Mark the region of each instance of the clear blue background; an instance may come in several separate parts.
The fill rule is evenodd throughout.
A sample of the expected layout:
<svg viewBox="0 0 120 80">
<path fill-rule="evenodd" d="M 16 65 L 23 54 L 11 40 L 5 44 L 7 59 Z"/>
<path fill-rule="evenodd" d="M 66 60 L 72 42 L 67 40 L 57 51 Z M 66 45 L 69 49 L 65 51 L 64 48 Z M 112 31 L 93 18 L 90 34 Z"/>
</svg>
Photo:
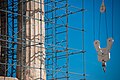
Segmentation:
<svg viewBox="0 0 120 80">
<path fill-rule="evenodd" d="M 85 13 L 85 40 L 86 60 L 85 58 L 86 64 L 86 68 L 87 80 L 120 80 L 120 50 L 120 15 L 120 0 L 113 0 L 114 1 L 113 14 L 113 30 L 114 36 L 113 34 L 114 39 L 114 43 L 111 50 L 111 58 L 107 63 L 107 69 L 105 74 L 102 69 L 101 64 L 97 59 L 97 54 L 94 47 L 93 42 L 94 42 L 93 29 L 93 0 L 84 0 L 85 2 L 85 9 L 87 9 L 87 11 Z M 69 58 L 69 70 L 73 72 L 82 73 L 83 73 L 83 69 L 82 58 L 81 54 L 77 54 L 79 55 L 74 55 Z M 81 44 L 82 46 L 81 35 L 82 35 L 80 31 L 76 31 L 71 29 L 69 29 L 69 47 L 71 47 L 76 48 L 81 50 L 82 48 Z M 108 32 L 109 37 L 113 36 L 112 35 L 112 0 L 106 0 L 105 1 L 107 17 Z M 94 0 L 95 2 L 95 16 L 94 14 L 95 20 L 95 39 L 98 39 L 98 35 L 99 17 L 99 9 L 101 5 L 102 0 Z M 79 13 L 69 16 L 69 26 L 76 27 L 76 28 L 80 28 L 82 27 L 81 20 L 81 13 Z M 106 32 L 104 18 L 104 14 L 102 15 L 101 28 L 101 38 L 100 36 L 101 47 L 106 47 L 106 40 L 107 40 L 106 36 Z M 81 1 L 83 0 L 69 0 L 69 4 L 76 6 L 81 8 Z M 75 75 L 70 75 L 71 79 L 69 80 L 78 80 L 82 78 L 81 76 Z"/>
</svg>

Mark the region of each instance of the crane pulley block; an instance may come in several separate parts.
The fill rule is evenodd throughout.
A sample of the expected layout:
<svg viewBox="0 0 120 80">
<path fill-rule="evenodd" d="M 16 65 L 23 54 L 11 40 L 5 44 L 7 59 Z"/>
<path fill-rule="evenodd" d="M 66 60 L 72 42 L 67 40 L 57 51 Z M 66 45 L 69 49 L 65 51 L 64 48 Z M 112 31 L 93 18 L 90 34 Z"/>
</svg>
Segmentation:
<svg viewBox="0 0 120 80">
<path fill-rule="evenodd" d="M 99 40 L 95 40 L 94 43 L 95 48 L 98 54 L 98 61 L 101 62 L 102 62 L 102 66 L 105 73 L 106 67 L 106 63 L 109 59 L 110 61 L 110 50 L 114 41 L 112 38 L 108 38 L 107 41 L 107 47 L 105 48 L 101 48 L 100 45 L 100 41 Z"/>
<path fill-rule="evenodd" d="M 100 8 L 100 12 L 103 13 L 106 11 L 106 6 L 105 8 L 104 0 L 103 0 Z"/>
</svg>

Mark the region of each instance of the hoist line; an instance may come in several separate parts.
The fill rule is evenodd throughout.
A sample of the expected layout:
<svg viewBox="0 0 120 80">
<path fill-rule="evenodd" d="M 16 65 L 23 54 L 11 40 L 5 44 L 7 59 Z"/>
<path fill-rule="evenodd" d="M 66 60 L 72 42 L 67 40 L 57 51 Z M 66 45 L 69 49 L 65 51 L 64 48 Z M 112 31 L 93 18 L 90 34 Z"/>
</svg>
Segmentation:
<svg viewBox="0 0 120 80">
<path fill-rule="evenodd" d="M 99 27 L 98 34 L 98 38 L 100 41 L 100 37 L 101 35 L 100 36 L 101 32 L 101 17 L 102 13 L 100 11 L 99 20 Z M 107 15 L 105 10 L 105 22 L 106 34 L 106 38 L 108 38 L 108 28 L 107 25 L 108 27 L 107 22 Z"/>
<path fill-rule="evenodd" d="M 105 18 L 106 30 L 106 35 L 108 39 L 108 31 L 107 20 L 107 15 L 105 10 Z"/>
<path fill-rule="evenodd" d="M 98 39 L 100 40 L 101 38 L 100 37 L 101 37 L 101 18 L 103 13 L 101 11 L 99 16 Z M 105 19 L 105 29 L 106 29 L 105 35 L 106 34 L 106 38 L 108 38 L 109 35 L 108 35 L 107 14 L 106 11 L 104 13 L 105 14 L 105 18 L 104 19 Z M 113 31 L 112 31 L 112 36 L 113 36 Z M 112 30 L 113 30 L 113 27 L 112 27 Z M 104 1 L 104 0 L 103 0 Z M 113 26 L 113 25 L 112 25 Z"/>
<path fill-rule="evenodd" d="M 114 6 L 114 1 L 112 0 L 112 38 L 114 38 L 113 35 L 113 18 Z"/>
<path fill-rule="evenodd" d="M 95 0 L 93 0 L 93 41 L 95 41 Z"/>
<path fill-rule="evenodd" d="M 100 11 L 99 18 L 99 22 L 98 33 L 98 38 L 100 41 L 100 35 L 101 29 L 100 31 L 101 27 L 100 29 L 101 23 L 101 13 Z"/>
</svg>

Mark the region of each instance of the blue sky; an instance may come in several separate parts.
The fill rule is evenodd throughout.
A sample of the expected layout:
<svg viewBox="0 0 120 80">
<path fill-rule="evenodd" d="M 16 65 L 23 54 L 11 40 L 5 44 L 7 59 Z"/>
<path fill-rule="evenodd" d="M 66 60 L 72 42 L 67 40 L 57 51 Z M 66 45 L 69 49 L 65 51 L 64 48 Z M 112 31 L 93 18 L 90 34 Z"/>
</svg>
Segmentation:
<svg viewBox="0 0 120 80">
<path fill-rule="evenodd" d="M 94 42 L 93 35 L 93 0 L 84 0 L 85 2 L 85 9 L 87 9 L 87 11 L 85 13 L 85 39 L 86 61 L 86 73 L 88 74 L 87 79 L 88 80 L 120 80 L 119 74 L 120 74 L 120 54 L 120 30 L 120 25 L 119 20 L 120 22 L 120 15 L 119 17 L 120 12 L 119 10 L 120 4 L 120 0 L 113 0 L 114 1 L 113 22 L 113 31 L 114 43 L 111 50 L 111 58 L 107 63 L 107 70 L 105 74 L 102 69 L 101 64 L 97 59 L 97 54 L 94 47 L 93 42 Z M 81 32 L 79 31 L 75 31 L 70 29 L 69 32 L 69 47 L 78 48 L 76 49 L 81 49 Z M 69 70 L 75 72 L 82 73 L 82 58 L 80 54 L 78 55 L 71 56 L 69 62 L 70 60 L 69 66 L 70 66 Z M 105 1 L 107 17 L 108 36 L 111 37 L 112 35 L 112 0 L 106 0 Z M 81 13 L 76 13 L 78 14 L 72 15 L 69 18 L 69 25 L 73 27 L 81 28 Z M 98 28 L 97 30 L 99 23 L 99 10 L 101 3 L 102 0 L 95 0 L 95 25 L 96 31 L 95 29 L 96 34 L 95 39 L 98 39 Z M 101 47 L 106 47 L 106 40 L 107 40 L 106 36 L 106 32 L 104 20 L 104 15 L 103 13 L 102 18 L 103 18 L 101 22 L 101 38 L 100 36 Z M 69 0 L 69 4 L 71 4 L 78 7 L 81 7 L 81 1 L 83 0 Z M 78 80 L 82 77 L 79 76 L 75 79 Z M 71 80 L 73 80 L 72 78 Z"/>
</svg>

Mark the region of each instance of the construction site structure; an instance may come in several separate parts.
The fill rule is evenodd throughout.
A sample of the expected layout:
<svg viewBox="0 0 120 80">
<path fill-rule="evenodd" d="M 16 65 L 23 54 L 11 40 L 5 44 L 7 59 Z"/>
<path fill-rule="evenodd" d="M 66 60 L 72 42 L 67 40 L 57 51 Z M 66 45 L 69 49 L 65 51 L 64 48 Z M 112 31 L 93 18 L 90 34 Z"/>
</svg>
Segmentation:
<svg viewBox="0 0 120 80">
<path fill-rule="evenodd" d="M 85 12 L 84 5 L 84 0 L 81 1 L 82 8 L 79 8 L 68 4 L 68 0 L 0 0 L 0 75 L 0 79 L 9 80 L 60 80 L 58 79 L 65 80 L 70 80 L 71 78 L 71 74 L 74 74 L 79 75 L 80 79 L 85 80 L 86 78 L 85 63 L 84 36 L 84 10 Z M 69 56 L 74 55 L 74 54 L 78 54 L 83 55 L 83 66 L 82 73 L 78 73 L 70 72 L 69 69 Z M 80 50 L 72 48 L 69 48 L 68 41 L 69 43 L 69 29 L 77 30 L 80 31 L 82 39 L 81 41 L 82 45 L 82 49 Z M 82 25 L 81 29 L 69 26 L 69 16 L 73 14 L 79 13 L 80 11 L 82 14 L 82 20 L 81 25 Z"/>
</svg>

